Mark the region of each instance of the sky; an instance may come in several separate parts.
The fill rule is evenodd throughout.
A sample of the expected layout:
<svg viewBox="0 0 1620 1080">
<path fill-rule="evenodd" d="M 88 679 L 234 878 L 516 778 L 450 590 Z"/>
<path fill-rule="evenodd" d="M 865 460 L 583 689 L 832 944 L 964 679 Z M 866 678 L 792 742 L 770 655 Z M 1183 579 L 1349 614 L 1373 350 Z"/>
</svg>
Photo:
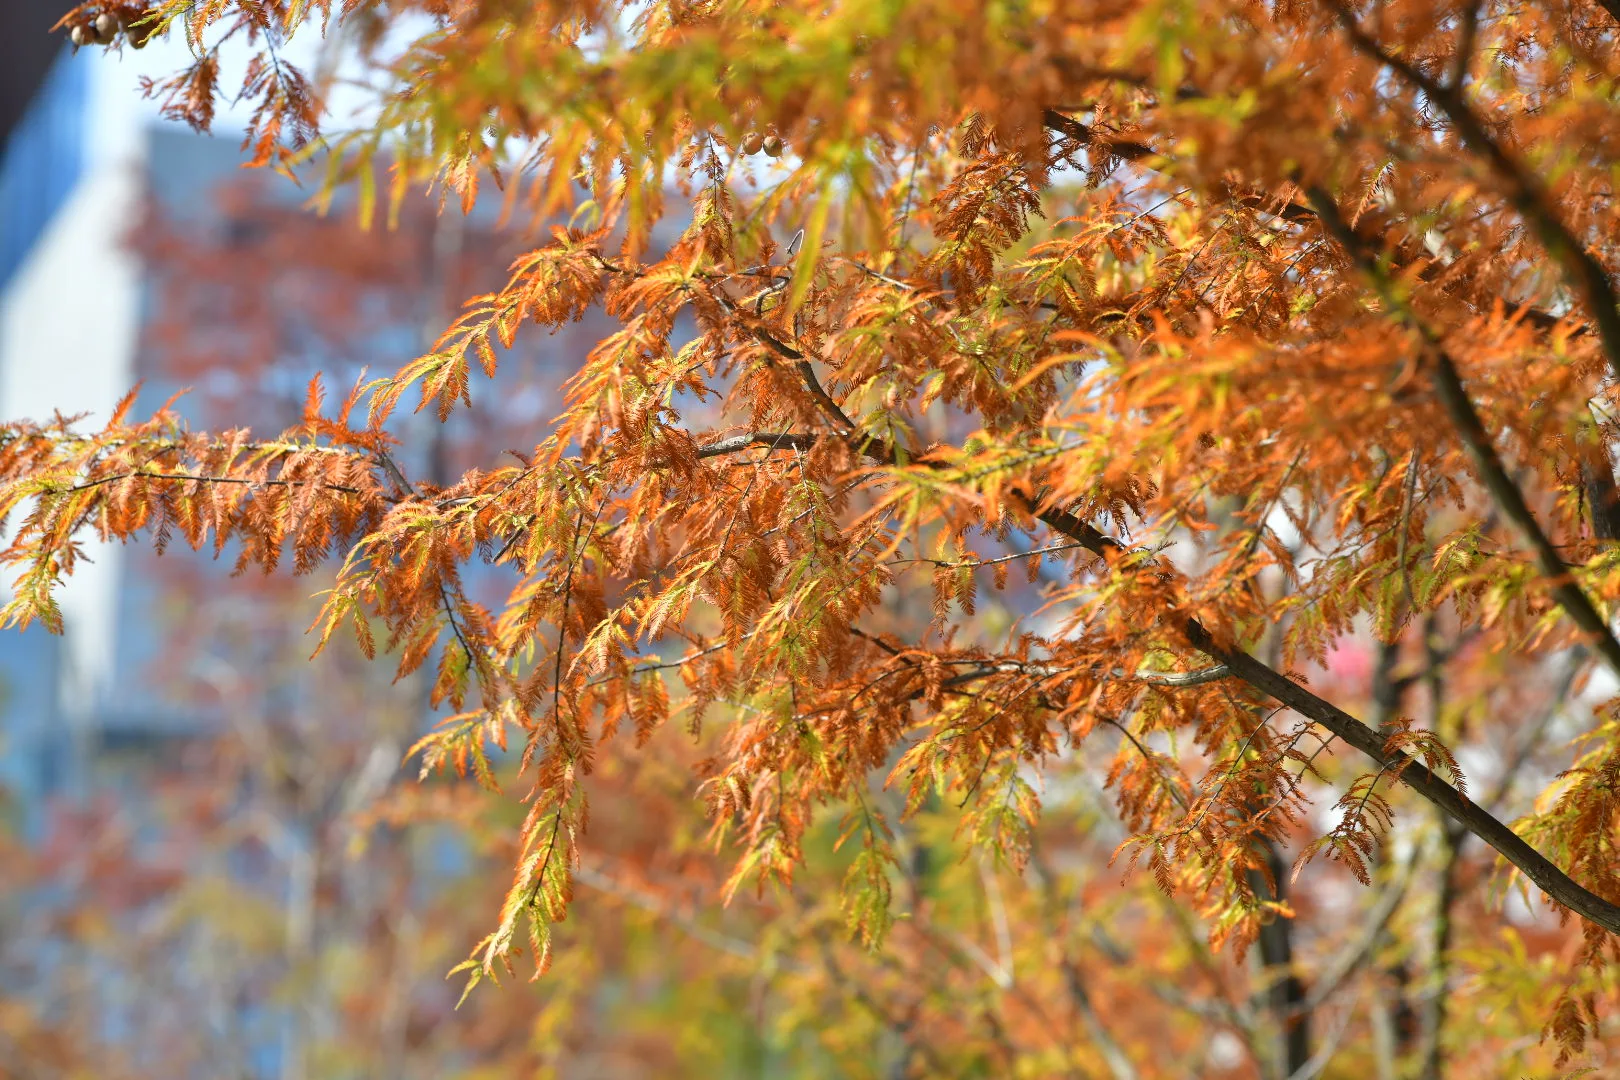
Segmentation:
<svg viewBox="0 0 1620 1080">
<path fill-rule="evenodd" d="M 125 154 L 139 146 L 139 128 L 159 117 L 159 102 L 142 98 L 141 78 L 160 79 L 182 70 L 190 62 L 191 48 L 178 28 L 139 51 L 122 46 L 107 51 L 95 46 L 81 51 L 79 60 L 92 62 L 92 113 L 99 129 L 91 136 L 93 153 Z M 365 122 L 371 111 L 371 94 L 341 81 L 328 104 L 332 127 L 342 128 Z M 317 68 L 323 50 L 331 47 L 311 24 L 277 47 L 279 57 L 309 74 Z M 239 138 L 246 125 L 252 104 L 222 101 L 216 113 L 214 132 L 224 138 Z M 234 93 L 253 50 L 231 41 L 221 49 L 222 73 L 221 86 Z M 415 19 L 402 22 L 388 37 L 402 44 L 426 28 Z M 357 72 L 352 63 L 339 72 L 351 81 Z"/>
</svg>

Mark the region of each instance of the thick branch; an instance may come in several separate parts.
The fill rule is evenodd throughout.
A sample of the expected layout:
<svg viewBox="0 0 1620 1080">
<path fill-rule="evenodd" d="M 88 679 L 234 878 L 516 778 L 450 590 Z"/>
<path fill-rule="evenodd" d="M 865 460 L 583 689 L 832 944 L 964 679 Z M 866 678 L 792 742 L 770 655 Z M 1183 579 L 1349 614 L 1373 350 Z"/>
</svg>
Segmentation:
<svg viewBox="0 0 1620 1080">
<path fill-rule="evenodd" d="M 1372 255 L 1346 224 L 1331 196 L 1321 188 L 1310 188 L 1310 200 L 1327 231 L 1337 240 L 1379 292 L 1394 316 L 1418 332 L 1423 342 L 1427 365 L 1435 392 L 1474 463 L 1475 469 L 1503 515 L 1517 528 L 1533 552 L 1543 575 L 1550 581 L 1556 600 L 1613 670 L 1620 675 L 1620 645 L 1602 614 L 1570 575 L 1562 557 L 1538 523 L 1524 495 L 1509 474 L 1468 395 L 1455 364 L 1436 335 L 1399 296 Z"/>
<path fill-rule="evenodd" d="M 1468 397 L 1454 364 L 1444 351 L 1433 348 L 1431 378 L 1437 394 L 1458 431 L 1483 481 L 1502 512 L 1518 529 L 1534 552 L 1541 571 L 1553 585 L 1554 596 L 1575 624 L 1590 637 L 1595 648 L 1611 669 L 1620 674 L 1620 640 L 1616 639 L 1607 622 L 1584 591 L 1571 578 L 1562 557 L 1537 522 L 1521 491 L 1509 476 Z"/>
<path fill-rule="evenodd" d="M 1390 53 L 1361 30 L 1351 9 L 1335 1 L 1332 5 L 1354 48 L 1391 70 L 1443 111 L 1466 144 L 1483 157 L 1505 186 L 1507 196 L 1551 256 L 1559 264 L 1570 287 L 1581 296 L 1598 330 L 1611 371 L 1620 379 L 1620 304 L 1604 267 L 1573 234 L 1553 210 L 1546 193 L 1536 176 L 1508 154 L 1468 105 L 1459 85 L 1444 85 L 1411 62 Z"/>
<path fill-rule="evenodd" d="M 1399 776 L 1404 783 L 1501 854 L 1553 900 L 1612 933 L 1620 933 L 1620 907 L 1581 886 L 1484 809 L 1476 805 L 1426 767 L 1401 752 L 1388 750 L 1384 737 L 1348 713 L 1246 653 L 1222 645 L 1197 619 L 1187 619 L 1181 628 L 1189 643 L 1229 667 L 1236 677 L 1322 727 L 1384 768 Z M 1075 516 L 1057 508 L 1042 510 L 1029 502 L 1029 509 L 1048 526 L 1080 543 L 1110 563 L 1124 552 L 1122 545 Z"/>
<path fill-rule="evenodd" d="M 1402 752 L 1388 749 L 1385 738 L 1355 717 L 1244 652 L 1224 646 L 1196 619 L 1188 618 L 1179 628 L 1189 643 L 1227 667 L 1234 676 L 1319 725 L 1378 764 L 1501 854 L 1549 897 L 1609 932 L 1620 934 L 1620 907 L 1584 888 L 1495 817 L 1472 802 L 1422 764 Z M 1056 507 L 1042 507 L 1030 496 L 1013 492 L 1026 511 L 1056 531 L 1077 542 L 1112 566 L 1125 550 L 1122 544 L 1073 514 Z M 880 440 L 853 431 L 845 437 L 854 449 L 882 461 L 895 462 L 893 450 Z"/>
<path fill-rule="evenodd" d="M 1229 665 L 1239 678 L 1317 723 L 1388 770 L 1397 771 L 1402 781 L 1506 858 L 1552 899 L 1612 933 L 1620 933 L 1620 907 L 1585 889 L 1499 821 L 1424 766 L 1401 753 L 1388 751 L 1384 737 L 1341 709 L 1242 652 L 1222 648 L 1197 620 L 1189 620 L 1186 629 L 1189 642 Z"/>
<path fill-rule="evenodd" d="M 1304 983 L 1295 967 L 1291 920 L 1272 913 L 1260 926 L 1257 942 L 1264 970 L 1267 1003 L 1278 1025 L 1279 1075 L 1291 1077 L 1303 1070 L 1311 1059 L 1311 1026 L 1312 1015 Z M 1258 845 L 1266 866 L 1264 871 L 1252 867 L 1244 874 L 1258 898 L 1279 903 L 1286 902 L 1285 884 L 1287 867 L 1273 840 L 1262 837 Z"/>
</svg>

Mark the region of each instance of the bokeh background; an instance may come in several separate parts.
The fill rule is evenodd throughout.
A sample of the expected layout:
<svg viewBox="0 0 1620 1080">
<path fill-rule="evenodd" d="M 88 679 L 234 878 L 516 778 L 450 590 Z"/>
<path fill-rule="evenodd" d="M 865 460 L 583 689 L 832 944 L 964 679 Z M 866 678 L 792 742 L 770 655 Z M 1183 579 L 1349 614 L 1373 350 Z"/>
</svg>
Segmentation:
<svg viewBox="0 0 1620 1080">
<path fill-rule="evenodd" d="M 408 746 L 434 723 L 424 680 L 398 681 L 345 647 L 313 666 L 308 628 L 332 566 L 300 578 L 232 577 L 233 553 L 94 544 L 61 596 L 66 632 L 55 637 L 38 625 L 0 638 L 0 1077 L 406 1077 L 560 1075 L 755 1074 L 766 1052 L 753 1031 L 749 976 L 728 977 L 725 961 L 752 960 L 752 948 L 681 913 L 714 892 L 707 856 L 635 849 L 665 828 L 657 807 L 622 821 L 601 858 L 636 855 L 631 878 L 599 863 L 581 873 L 603 891 L 604 936 L 560 964 L 546 984 L 479 993 L 455 1012 L 461 981 L 447 978 L 497 912 L 520 805 L 478 798 L 469 783 L 420 787 L 400 770 Z M 148 415 L 181 390 L 178 410 L 196 427 L 277 432 L 299 420 L 315 372 L 338 400 L 367 372 L 384 374 L 421 349 L 474 291 L 496 285 L 509 253 L 491 233 L 495 210 L 440 217 L 427 197 L 407 202 L 397 230 L 362 231 L 341 203 L 325 218 L 305 206 L 312 189 L 242 167 L 241 117 L 223 111 L 209 136 L 164 119 L 139 83 L 182 66 L 184 42 L 160 38 L 141 52 L 76 51 L 50 29 L 66 0 L 7 0 L 0 58 L 0 411 L 9 418 L 81 415 L 94 426 L 136 385 L 135 415 Z M 398 462 L 415 480 L 445 482 L 499 447 L 533 447 L 563 368 L 603 332 L 589 323 L 511 356 L 499 387 L 449 424 L 407 415 L 395 425 L 414 440 Z M 691 794 L 678 760 L 623 780 Z M 323 62 L 317 42 L 290 41 L 284 55 L 312 69 Z M 662 858 L 678 891 L 654 881 Z M 685 950 L 702 983 L 682 978 Z"/>
</svg>

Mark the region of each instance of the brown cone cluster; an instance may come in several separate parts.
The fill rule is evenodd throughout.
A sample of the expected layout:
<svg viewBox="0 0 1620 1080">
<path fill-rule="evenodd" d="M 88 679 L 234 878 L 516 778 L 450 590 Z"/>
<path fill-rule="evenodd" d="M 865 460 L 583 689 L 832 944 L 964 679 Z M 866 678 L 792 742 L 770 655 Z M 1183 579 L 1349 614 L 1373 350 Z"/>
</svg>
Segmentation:
<svg viewBox="0 0 1620 1080">
<path fill-rule="evenodd" d="M 158 30 L 156 8 L 147 8 L 136 13 L 115 9 L 106 9 L 92 15 L 88 14 L 70 27 L 69 36 L 74 46 L 83 48 L 92 45 L 112 45 L 121 33 L 129 45 L 136 49 L 144 48 Z"/>
<path fill-rule="evenodd" d="M 784 149 L 783 139 L 774 134 L 764 135 L 751 131 L 745 136 L 740 145 L 740 149 L 744 155 L 752 156 L 764 152 L 768 157 L 776 158 L 780 157 Z"/>
</svg>

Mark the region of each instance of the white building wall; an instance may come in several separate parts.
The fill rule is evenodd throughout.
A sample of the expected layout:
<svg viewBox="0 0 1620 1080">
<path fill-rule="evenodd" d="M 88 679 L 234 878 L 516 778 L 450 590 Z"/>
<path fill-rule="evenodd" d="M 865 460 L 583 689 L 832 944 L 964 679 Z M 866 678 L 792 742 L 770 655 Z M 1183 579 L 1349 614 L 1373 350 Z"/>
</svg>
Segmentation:
<svg viewBox="0 0 1620 1080">
<path fill-rule="evenodd" d="M 50 418 L 54 413 L 87 414 L 81 423 L 88 429 L 104 423 L 118 400 L 133 387 L 143 299 L 138 262 L 123 250 L 122 239 L 138 213 L 149 133 L 159 121 L 157 104 L 140 97 L 140 77 L 160 78 L 183 69 L 190 57 L 182 35 L 173 33 L 140 51 L 81 50 L 70 62 L 86 65 L 87 87 L 83 169 L 79 182 L 0 294 L 0 420 Z M 104 709 L 117 659 L 122 558 L 120 545 L 103 546 L 88 537 L 87 556 L 59 595 L 66 629 L 58 688 L 65 718 L 83 729 Z M 306 32 L 282 47 L 282 57 L 312 72 L 323 44 Z M 235 143 L 251 105 L 223 106 L 216 120 L 217 138 Z M 362 96 L 351 92 L 332 111 L 344 122 L 363 122 L 368 109 Z M 225 83 L 239 74 L 247 52 L 230 49 L 225 57 Z M 12 581 L 0 574 L 0 596 L 9 590 Z"/>
<path fill-rule="evenodd" d="M 138 200 L 146 113 L 136 95 L 120 87 L 115 67 L 83 53 L 71 62 L 89 65 L 84 171 L 77 185 L 12 278 L 0 300 L 0 417 L 45 420 L 58 411 L 66 415 L 89 413 L 83 422 L 88 428 L 104 424 L 115 404 L 132 386 L 140 313 L 139 267 L 119 242 L 133 219 Z M 84 723 L 104 698 L 115 647 L 115 602 L 122 553 L 117 546 L 93 545 L 60 595 L 66 629 L 60 676 L 61 703 L 68 721 Z"/>
</svg>

